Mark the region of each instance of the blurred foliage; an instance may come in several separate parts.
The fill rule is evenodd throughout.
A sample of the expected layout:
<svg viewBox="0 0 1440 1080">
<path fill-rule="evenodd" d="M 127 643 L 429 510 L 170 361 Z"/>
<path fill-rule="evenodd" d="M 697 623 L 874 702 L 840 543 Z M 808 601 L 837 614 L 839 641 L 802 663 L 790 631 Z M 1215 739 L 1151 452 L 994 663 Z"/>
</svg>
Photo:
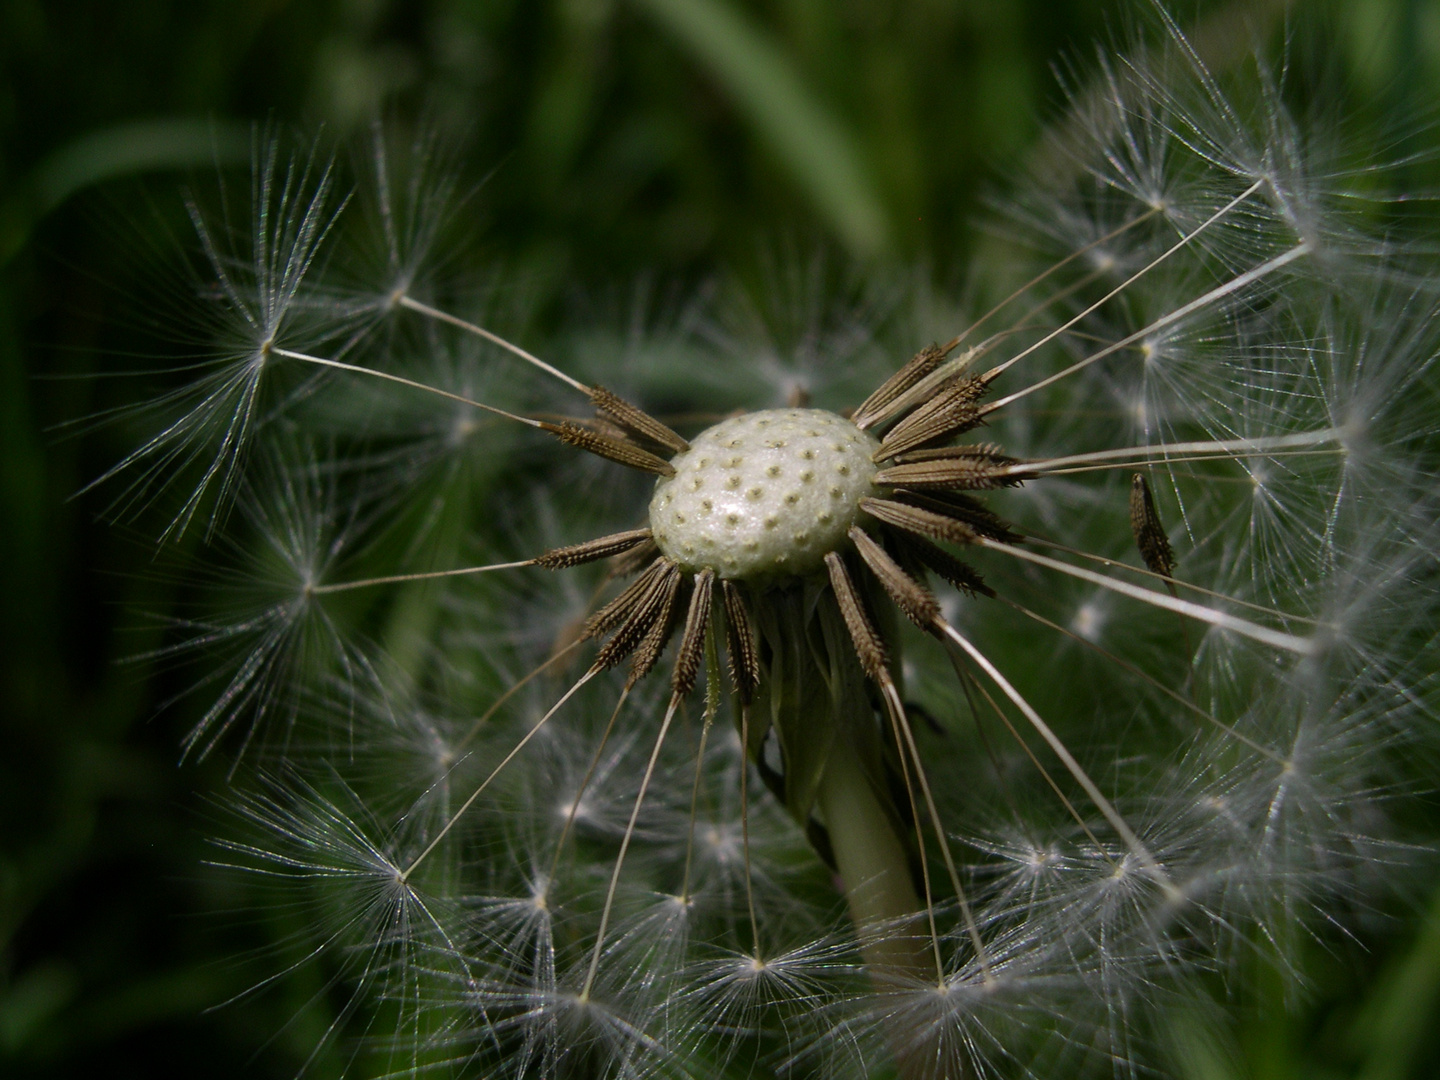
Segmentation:
<svg viewBox="0 0 1440 1080">
<path fill-rule="evenodd" d="M 160 643 L 180 585 L 154 570 L 147 540 L 97 520 L 102 498 L 74 494 L 128 449 L 121 431 L 69 438 L 61 426 L 133 398 L 137 386 L 102 378 L 119 355 L 157 350 L 139 267 L 186 235 L 178 189 L 226 173 L 243 184 L 255 127 L 316 133 L 341 145 L 378 115 L 398 130 L 432 131 L 447 163 L 474 192 L 457 227 L 537 296 L 540 321 L 557 319 L 576 297 L 625 289 L 643 277 L 685 288 L 719 266 L 752 267 L 777 245 L 836 248 L 862 261 L 914 263 L 951 282 L 975 250 L 971 227 L 985 191 L 1000 189 L 1065 100 L 1051 65 L 1069 55 L 1083 74 L 1093 43 L 1123 38 L 1136 0 L 339 0 L 228 3 L 169 0 L 0 1 L 0 739 L 0 1074 L 294 1076 L 345 999 L 313 965 L 219 1008 L 305 953 L 285 910 L 260 913 L 203 867 L 211 811 L 198 793 L 224 788 L 217 766 L 175 766 L 185 707 L 160 708 L 185 682 L 153 664 L 127 661 Z M 1424 918 L 1375 920 L 1373 938 L 1315 952 L 1311 993 L 1177 1016 L 1172 1036 L 1182 1076 L 1201 1078 L 1421 1077 L 1440 1069 L 1433 1032 L 1440 975 L 1440 900 Z M 1338 42 L 1319 51 L 1389 154 L 1434 144 L 1433 103 L 1440 94 L 1440 4 L 1431 0 L 1348 0 L 1314 29 L 1315 3 L 1296 15 L 1289 40 Z M 1177 14 L 1216 66 L 1244 58 L 1249 23 L 1282 48 L 1285 3 L 1184 4 Z M 308 1063 L 312 1076 L 340 1075 L 339 1056 Z M 1412 164 L 1417 183 L 1434 183 L 1433 160 Z"/>
</svg>

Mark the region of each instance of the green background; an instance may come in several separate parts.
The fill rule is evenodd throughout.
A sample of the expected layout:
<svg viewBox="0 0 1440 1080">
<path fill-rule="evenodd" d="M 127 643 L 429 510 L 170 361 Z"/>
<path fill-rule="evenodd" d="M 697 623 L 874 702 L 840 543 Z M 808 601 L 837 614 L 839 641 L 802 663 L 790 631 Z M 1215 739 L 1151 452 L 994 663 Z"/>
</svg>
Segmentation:
<svg viewBox="0 0 1440 1080">
<path fill-rule="evenodd" d="M 755 274 L 778 252 L 832 251 L 862 267 L 914 266 L 952 285 L 965 275 L 985 198 L 1024 166 L 1037 136 L 1065 107 L 1056 63 L 1086 69 L 1096 44 L 1129 39 L 1144 4 L 1087 0 L 333 0 L 326 2 L 2 1 L 0 33 L 0 1075 L 293 1076 L 346 999 L 312 964 L 262 993 L 216 1009 L 281 966 L 294 913 L 247 911 L 245 895 L 203 867 L 226 781 L 220 764 L 177 765 L 185 708 L 161 709 L 185 676 L 131 659 L 159 643 L 179 585 L 153 563 L 153 544 L 142 531 L 100 520 L 105 493 L 75 494 L 130 448 L 124 430 L 65 427 L 145 392 L 127 380 L 96 378 L 166 337 L 165 313 L 143 275 L 186 230 L 179 190 L 227 174 L 244 186 L 254 131 L 297 132 L 343 146 L 380 116 L 396 131 L 427 130 L 470 197 L 455 228 L 528 288 L 544 325 L 586 299 L 649 282 L 682 296 L 719 267 Z M 1311 992 L 1298 999 L 1256 990 L 1235 1001 L 1229 1024 L 1177 1022 L 1170 1036 L 1189 1078 L 1440 1076 L 1434 1027 L 1440 968 L 1440 909 L 1417 894 L 1374 923 L 1372 938 L 1310 958 Z M 1289 41 L 1299 105 L 1316 72 L 1389 155 L 1417 154 L 1413 183 L 1434 186 L 1435 102 L 1440 100 L 1440 1 L 1358 0 L 1335 6 L 1261 1 L 1186 5 L 1175 12 L 1213 66 L 1243 61 L 1249 23 L 1277 56 Z M 345 1060 L 334 1052 L 310 1065 L 317 1076 L 339 1075 Z"/>
</svg>

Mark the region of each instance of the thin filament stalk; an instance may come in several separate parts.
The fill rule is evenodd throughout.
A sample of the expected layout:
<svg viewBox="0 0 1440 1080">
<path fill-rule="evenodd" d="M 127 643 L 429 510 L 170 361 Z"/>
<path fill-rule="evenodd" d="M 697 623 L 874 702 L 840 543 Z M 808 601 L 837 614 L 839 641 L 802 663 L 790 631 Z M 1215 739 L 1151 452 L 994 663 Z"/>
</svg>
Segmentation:
<svg viewBox="0 0 1440 1080">
<path fill-rule="evenodd" d="M 1264 454 L 1287 449 L 1315 446 L 1337 441 L 1341 434 L 1335 427 L 1288 435 L 1242 439 L 1177 442 L 1104 450 L 1017 463 L 997 469 L 998 476 L 1028 475 L 1035 473 L 1049 473 L 1060 468 L 1102 462 L 1118 462 L 1125 466 L 1148 462 L 1156 458 L 1169 462 L 1177 455 L 1199 455 L 1232 458 L 1237 455 Z M 1187 460 L 1203 460 L 1205 457 L 1188 457 Z"/>
<path fill-rule="evenodd" d="M 542 428 L 542 423 L 487 404 L 407 378 L 378 370 L 331 359 L 314 356 L 272 346 L 270 350 L 275 355 L 324 367 L 370 376 L 449 399 L 531 427 Z"/>
<path fill-rule="evenodd" d="M 611 915 L 619 878 L 634 830 L 665 739 L 681 699 L 677 693 L 672 695 L 644 773 L 621 844 L 608 888 L 594 948 L 585 980 L 579 995 L 580 1002 L 587 1002 L 596 976 Z"/>
<path fill-rule="evenodd" d="M 420 314 L 458 327 L 508 351 L 541 370 L 580 391 L 589 394 L 589 387 L 503 338 L 473 323 L 425 304 L 408 296 L 401 296 L 398 300 L 399 304 Z"/>
<path fill-rule="evenodd" d="M 1173 255 L 1185 247 L 1212 225 L 1260 188 L 1266 182 L 1262 179 L 1257 181 L 1168 249 L 1100 299 L 1074 316 L 1062 325 L 997 368 L 996 374 L 1014 365 L 1075 325 L 1115 297 Z"/>
<path fill-rule="evenodd" d="M 1124 595 L 1242 635 L 1281 650 L 1304 656 L 1313 655 L 1317 648 L 1315 641 L 1264 627 L 1252 622 L 1191 602 L 1110 578 L 1015 546 L 980 537 L 975 542 L 980 546 L 1006 553 L 1014 557 L 1046 567 Z"/>
<path fill-rule="evenodd" d="M 1152 878 L 1172 897 L 1178 897 L 1178 891 L 1152 854 L 1050 727 L 989 659 L 972 642 L 943 620 L 940 625 L 947 638 L 962 649 L 1015 705 L 1059 758 L 1093 803 Z"/>
<path fill-rule="evenodd" d="M 406 881 L 418 866 L 434 851 L 449 832 L 499 774 L 524 748 L 571 697 L 598 673 L 600 669 L 592 668 L 583 675 L 525 735 L 466 800 L 419 855 L 399 875 L 400 881 Z"/>
<path fill-rule="evenodd" d="M 535 564 L 533 559 L 512 562 L 466 567 L 437 571 L 421 572 L 393 575 L 315 586 L 308 590 L 313 594 L 332 593 L 376 585 L 391 584 L 476 574 L 494 571 L 526 567 Z"/>
<path fill-rule="evenodd" d="M 1307 243 L 1302 243 L 1288 251 L 1245 272 L 1159 318 L 1146 326 L 1058 372 L 986 406 L 983 413 L 993 412 L 1040 389 L 1076 373 L 1106 357 L 1132 345 L 1241 289 L 1309 253 L 1311 249 Z M 1073 320 L 1001 366 L 996 373 L 1037 348 L 1073 324 Z"/>
</svg>

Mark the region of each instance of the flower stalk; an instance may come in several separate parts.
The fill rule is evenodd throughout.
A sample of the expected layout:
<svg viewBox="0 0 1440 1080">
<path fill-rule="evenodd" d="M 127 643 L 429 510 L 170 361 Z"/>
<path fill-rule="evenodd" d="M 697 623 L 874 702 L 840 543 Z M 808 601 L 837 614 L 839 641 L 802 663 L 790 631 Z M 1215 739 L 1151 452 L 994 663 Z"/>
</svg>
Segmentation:
<svg viewBox="0 0 1440 1080">
<path fill-rule="evenodd" d="M 833 744 L 820 780 L 817 803 L 827 829 L 843 893 L 860 941 L 860 950 L 868 969 L 882 987 L 889 982 L 930 978 L 935 974 L 922 924 L 925 910 L 913 887 L 910 848 L 897 834 L 893 815 L 872 789 L 872 781 L 852 747 L 843 739 Z"/>
</svg>

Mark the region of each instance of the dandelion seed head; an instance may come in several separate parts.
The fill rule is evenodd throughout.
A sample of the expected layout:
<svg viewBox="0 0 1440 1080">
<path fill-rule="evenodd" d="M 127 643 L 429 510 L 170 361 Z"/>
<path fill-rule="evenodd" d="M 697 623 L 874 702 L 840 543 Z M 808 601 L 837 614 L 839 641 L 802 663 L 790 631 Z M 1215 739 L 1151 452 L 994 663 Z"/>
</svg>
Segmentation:
<svg viewBox="0 0 1440 1080">
<path fill-rule="evenodd" d="M 642 297 L 621 330 L 546 335 L 486 296 L 446 310 L 432 264 L 449 184 L 397 186 L 387 154 L 373 159 L 367 284 L 316 255 L 328 224 L 313 180 L 284 188 L 292 230 L 228 302 L 247 322 L 224 353 L 223 377 L 170 404 L 191 412 L 126 463 L 152 479 L 175 462 L 215 466 L 200 488 L 238 498 L 231 572 L 246 600 L 179 631 L 210 655 L 218 699 L 190 740 L 203 750 L 232 729 L 273 735 L 265 762 L 306 763 L 250 812 L 274 838 L 243 855 L 326 892 L 340 954 L 372 963 L 353 979 L 398 1016 L 396 1031 L 495 1077 L 683 1075 L 687 1069 L 932 1077 L 1143 1072 L 1154 1011 L 1190 974 L 1334 913 L 1385 858 L 1395 757 L 1433 710 L 1435 672 L 1434 289 L 1399 271 L 1399 250 L 1333 211 L 1344 176 L 1320 174 L 1268 83 L 1239 111 L 1179 37 L 1154 54 L 1109 60 L 1055 136 L 1067 164 L 1017 197 L 1018 231 L 1040 257 L 1033 282 L 980 328 L 927 284 L 841 281 L 819 260 L 772 265 L 759 289 L 734 286 L 661 315 Z M 1129 473 L 1155 486 L 1150 548 L 1124 528 Z M 261 469 L 244 448 L 284 430 L 317 436 Z M 563 418 L 589 458 L 538 447 L 537 417 Z M 883 870 L 835 870 L 865 847 L 892 855 Z M 292 355 L 324 346 L 345 376 Z M 509 329 L 558 367 L 503 342 Z M 891 906 L 863 911 L 860 882 Z M 765 407 L 715 424 L 716 411 Z"/>
<path fill-rule="evenodd" d="M 818 571 L 826 554 L 836 549 L 860 517 L 860 499 L 873 492 L 875 438 L 834 413 L 810 409 L 765 410 L 727 420 L 703 432 L 672 462 L 675 472 L 658 483 L 650 505 L 650 525 L 656 543 L 667 557 L 689 572 L 710 568 L 726 579 L 756 579 L 803 576 Z"/>
</svg>

